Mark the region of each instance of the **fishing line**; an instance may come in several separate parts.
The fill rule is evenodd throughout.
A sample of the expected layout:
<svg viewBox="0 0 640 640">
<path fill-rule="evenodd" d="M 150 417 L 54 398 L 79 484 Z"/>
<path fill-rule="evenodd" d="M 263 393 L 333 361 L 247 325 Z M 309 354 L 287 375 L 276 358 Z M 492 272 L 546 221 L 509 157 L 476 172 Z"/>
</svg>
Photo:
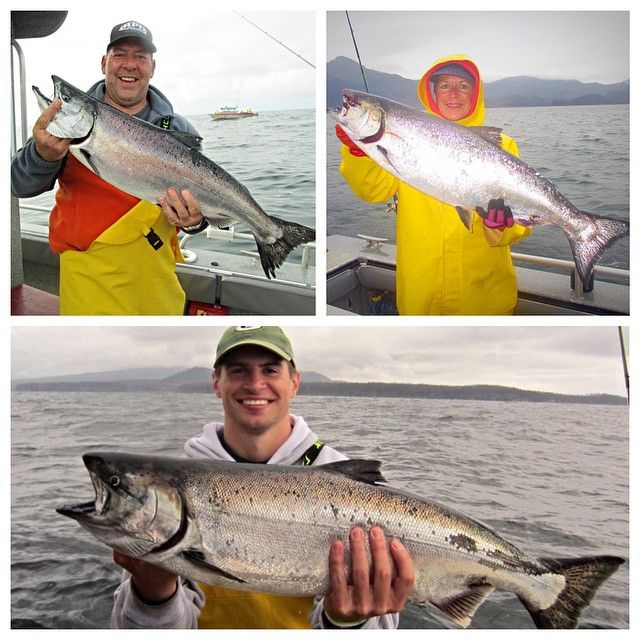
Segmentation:
<svg viewBox="0 0 640 640">
<path fill-rule="evenodd" d="M 314 65 L 299 54 L 294 51 L 278 40 L 266 31 L 238 12 L 234 11 L 234 13 L 264 33 L 269 37 L 279 44 L 302 60 L 310 66 L 315 69 L 315 65 Z"/>
<path fill-rule="evenodd" d="M 348 11 L 345 11 L 346 16 L 351 34 L 355 50 L 362 75 L 365 87 L 367 93 L 370 93 L 363 65 L 362 64 L 360 56 L 355 37 L 351 23 Z"/>
</svg>

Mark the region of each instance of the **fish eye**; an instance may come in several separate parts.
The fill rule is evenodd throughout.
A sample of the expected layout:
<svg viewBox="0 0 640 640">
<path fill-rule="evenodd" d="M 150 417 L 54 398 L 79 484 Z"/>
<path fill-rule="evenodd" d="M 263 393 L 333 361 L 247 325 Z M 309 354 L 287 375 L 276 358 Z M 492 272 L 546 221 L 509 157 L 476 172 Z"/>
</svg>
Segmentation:
<svg viewBox="0 0 640 640">
<path fill-rule="evenodd" d="M 116 475 L 114 475 L 109 478 L 109 484 L 114 488 L 119 486 L 120 484 L 120 478 Z"/>
<path fill-rule="evenodd" d="M 348 98 L 347 101 L 350 106 L 354 106 L 356 105 L 356 101 L 352 98 Z"/>
</svg>

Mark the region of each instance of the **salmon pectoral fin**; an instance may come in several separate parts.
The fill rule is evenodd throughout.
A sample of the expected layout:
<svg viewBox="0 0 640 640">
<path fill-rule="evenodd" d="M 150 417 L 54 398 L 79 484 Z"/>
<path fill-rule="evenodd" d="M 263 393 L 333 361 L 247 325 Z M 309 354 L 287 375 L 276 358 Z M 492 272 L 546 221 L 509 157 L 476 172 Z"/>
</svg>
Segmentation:
<svg viewBox="0 0 640 640">
<path fill-rule="evenodd" d="M 190 562 L 206 569 L 214 573 L 231 580 L 239 583 L 243 583 L 246 581 L 240 578 L 239 578 L 208 562 L 205 554 L 200 551 L 194 550 L 187 550 L 189 551 L 184 551 L 182 555 Z"/>
<path fill-rule="evenodd" d="M 495 586 L 485 583 L 472 585 L 459 593 L 437 600 L 432 598 L 430 602 L 441 611 L 459 625 L 465 628 L 469 625 L 477 609 L 494 590 Z"/>
<path fill-rule="evenodd" d="M 472 232 L 473 228 L 473 224 L 474 210 L 466 209 L 460 206 L 456 206 L 455 208 L 462 222 L 467 229 Z"/>
</svg>

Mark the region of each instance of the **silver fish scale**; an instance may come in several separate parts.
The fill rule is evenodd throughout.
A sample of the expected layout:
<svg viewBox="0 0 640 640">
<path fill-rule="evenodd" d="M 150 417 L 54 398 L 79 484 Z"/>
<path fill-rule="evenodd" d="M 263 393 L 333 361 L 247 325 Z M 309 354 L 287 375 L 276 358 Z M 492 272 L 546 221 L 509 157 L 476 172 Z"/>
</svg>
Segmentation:
<svg viewBox="0 0 640 640">
<path fill-rule="evenodd" d="M 529 224 L 558 224 L 567 228 L 576 228 L 581 222 L 574 214 L 575 208 L 558 190 L 553 184 L 529 168 L 520 160 L 473 132 L 440 119 L 430 118 L 416 119 L 392 106 L 385 116 L 385 134 L 381 140 L 367 148 L 367 153 L 379 163 L 386 163 L 389 171 L 408 183 L 442 201 L 469 209 L 486 205 L 490 199 L 501 197 L 511 206 L 516 221 Z M 378 146 L 386 149 L 386 154 L 379 150 Z"/>
<path fill-rule="evenodd" d="M 283 235 L 281 229 L 259 206 L 246 188 L 222 168 L 201 154 L 192 150 L 170 132 L 162 130 L 136 118 L 130 117 L 72 87 L 59 78 L 54 77 L 55 97 L 65 96 L 62 107 L 47 127 L 49 132 L 60 137 L 68 137 L 82 140 L 70 146 L 70 152 L 82 163 L 101 177 L 125 192 L 153 203 L 172 186 L 189 189 L 201 204 L 205 216 L 215 226 L 223 226 L 236 220 L 245 223 L 260 240 L 270 244 Z M 34 87 L 41 111 L 52 101 Z"/>
<path fill-rule="evenodd" d="M 246 582 L 233 585 L 239 588 L 263 589 L 282 594 L 318 594 L 328 589 L 328 553 L 331 543 L 337 539 L 347 542 L 350 529 L 357 524 L 367 529 L 374 525 L 381 525 L 387 536 L 397 537 L 408 549 L 414 560 L 416 576 L 413 598 L 418 601 L 426 601 L 444 594 L 457 593 L 469 583 L 487 580 L 493 584 L 514 590 L 515 583 L 521 591 L 524 582 L 538 582 L 545 569 L 488 529 L 445 508 L 411 495 L 363 483 L 320 468 L 273 471 L 268 466 L 250 471 L 233 470 L 190 477 L 186 491 L 191 510 L 200 527 L 203 549 L 213 565 Z M 202 486 L 212 487 L 210 491 L 202 492 Z"/>
<path fill-rule="evenodd" d="M 277 227 L 253 199 L 248 190 L 220 167 L 199 154 L 195 154 L 185 145 L 166 132 L 147 126 L 143 122 L 114 116 L 109 108 L 101 106 L 92 132 L 87 140 L 77 145 L 72 145 L 70 150 L 82 163 L 88 164 L 82 150 L 91 154 L 90 167 L 101 177 L 126 192 L 151 202 L 157 202 L 158 197 L 164 194 L 169 186 L 189 189 L 201 204 L 206 216 L 212 223 L 220 225 L 236 219 L 246 223 L 261 238 L 273 239 L 278 233 Z M 145 167 L 145 180 L 140 179 L 140 166 Z"/>
</svg>

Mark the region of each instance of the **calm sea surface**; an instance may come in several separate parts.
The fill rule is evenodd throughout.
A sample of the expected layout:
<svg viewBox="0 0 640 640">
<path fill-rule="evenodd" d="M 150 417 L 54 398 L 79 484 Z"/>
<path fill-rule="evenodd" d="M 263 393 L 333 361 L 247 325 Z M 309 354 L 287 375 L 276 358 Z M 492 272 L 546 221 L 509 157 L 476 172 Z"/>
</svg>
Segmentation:
<svg viewBox="0 0 640 640">
<path fill-rule="evenodd" d="M 630 174 L 629 169 L 629 107 L 625 105 L 601 106 L 498 108 L 486 109 L 485 125 L 500 127 L 518 143 L 521 159 L 554 183 L 569 200 L 580 209 L 597 214 L 629 219 Z M 338 234 L 355 237 L 359 233 L 383 237 L 395 242 L 395 214 L 387 213 L 386 204 L 369 204 L 356 198 L 338 171 L 340 144 L 335 135 L 333 118 L 327 114 L 327 235 Z M 517 252 L 572 260 L 566 235 L 556 226 L 536 226 L 529 237 L 512 248 Z M 598 264 L 629 269 L 629 239 L 623 238 L 606 251 Z"/>
<path fill-rule="evenodd" d="M 303 415 L 321 439 L 352 457 L 376 458 L 384 462 L 384 472 L 390 484 L 445 504 L 486 523 L 524 551 L 536 557 L 562 557 L 609 553 L 628 558 L 628 408 L 588 405 L 348 398 L 301 396 L 294 401 L 293 412 Z M 93 488 L 80 456 L 86 451 L 99 448 L 181 455 L 184 441 L 221 412 L 214 398 L 206 394 L 66 393 L 15 392 L 12 396 L 11 587 L 12 628 L 106 628 L 114 590 L 121 572 L 111 559 L 111 551 L 70 520 L 55 513 L 55 506 L 93 499 Z M 624 564 L 599 592 L 580 620 L 583 628 L 629 628 L 628 565 Z M 532 622 L 515 595 L 497 591 L 480 607 L 472 625 L 477 628 L 532 628 Z M 406 628 L 435 628 L 451 626 L 433 607 L 407 606 L 400 621 Z"/>
<path fill-rule="evenodd" d="M 223 168 L 246 187 L 267 214 L 315 228 L 315 111 L 311 109 L 262 112 L 257 116 L 236 121 L 215 121 L 207 114 L 188 117 L 203 138 L 203 153 Z M 203 233 L 189 239 L 189 248 L 207 248 L 218 251 L 256 250 L 254 241 L 235 241 L 232 246 L 228 242 L 208 240 Z M 21 200 L 21 204 L 31 204 L 51 208 L 54 200 L 52 191 L 36 197 Z M 22 218 L 25 222 L 48 225 L 48 213 L 23 211 Z M 301 250 L 297 249 L 291 254 L 290 261 L 300 262 Z M 248 229 L 239 223 L 235 230 L 248 233 Z"/>
</svg>

